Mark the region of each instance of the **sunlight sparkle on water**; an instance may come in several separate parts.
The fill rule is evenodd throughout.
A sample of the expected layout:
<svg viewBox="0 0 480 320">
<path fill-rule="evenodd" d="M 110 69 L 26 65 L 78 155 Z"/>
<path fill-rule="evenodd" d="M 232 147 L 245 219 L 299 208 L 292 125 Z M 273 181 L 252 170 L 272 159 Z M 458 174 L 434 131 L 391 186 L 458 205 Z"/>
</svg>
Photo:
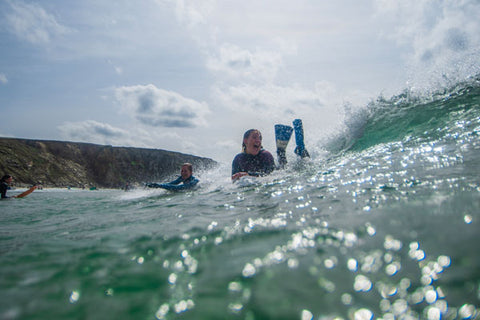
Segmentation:
<svg viewBox="0 0 480 320">
<path fill-rule="evenodd" d="M 402 248 L 402 244 L 400 240 L 397 240 L 392 237 L 393 236 L 387 235 L 385 238 L 384 245 L 385 249 L 390 250 L 398 251 Z"/>
<path fill-rule="evenodd" d="M 190 299 L 186 300 L 183 300 L 175 304 L 174 308 L 176 313 L 181 313 L 193 308 L 195 305 L 195 303 Z"/>
<path fill-rule="evenodd" d="M 357 320 L 368 320 L 373 319 L 374 314 L 373 313 L 373 312 L 368 309 L 364 308 L 357 310 L 354 314 L 354 319 Z"/>
<path fill-rule="evenodd" d="M 440 320 L 441 318 L 441 312 L 438 308 L 434 307 L 429 307 L 427 313 L 427 318 L 430 320 Z"/>
<path fill-rule="evenodd" d="M 437 292 L 432 288 L 425 292 L 425 300 L 428 304 L 432 304 L 437 301 Z"/>
<path fill-rule="evenodd" d="M 163 320 L 168 313 L 169 311 L 169 305 L 167 304 L 163 304 L 157 311 L 155 315 L 158 320 Z"/>
<path fill-rule="evenodd" d="M 458 312 L 460 317 L 463 319 L 474 319 L 478 314 L 479 316 L 478 311 L 474 305 L 469 304 L 465 304 L 460 308 Z"/>
<path fill-rule="evenodd" d="M 356 272 L 358 269 L 358 263 L 356 259 L 351 258 L 351 259 L 348 260 L 347 265 L 348 269 L 353 272 Z"/>
<path fill-rule="evenodd" d="M 467 224 L 471 224 L 473 220 L 472 216 L 470 215 L 465 215 L 464 218 L 464 222 Z"/>
<path fill-rule="evenodd" d="M 312 312 L 311 312 L 308 310 L 302 310 L 301 316 L 301 320 L 313 320 L 313 316 Z"/>
<path fill-rule="evenodd" d="M 235 282 L 230 282 L 228 286 L 228 290 L 232 292 L 240 292 L 242 289 L 242 284 L 239 282 L 237 282 L 233 281 Z"/>
<path fill-rule="evenodd" d="M 385 270 L 387 275 L 392 276 L 396 274 L 401 268 L 401 266 L 399 262 L 394 262 L 388 265 L 387 265 Z"/>
<path fill-rule="evenodd" d="M 168 282 L 173 285 L 176 283 L 177 279 L 177 275 L 175 273 L 171 273 L 173 274 L 170 274 L 168 278 Z"/>
<path fill-rule="evenodd" d="M 355 291 L 360 292 L 367 292 L 371 290 L 372 288 L 372 283 L 366 276 L 362 275 L 357 275 L 355 279 L 354 286 Z"/>
<path fill-rule="evenodd" d="M 73 303 L 71 304 L 78 302 L 78 301 L 80 297 L 80 292 L 78 291 L 72 291 L 70 296 L 69 299 L 70 303 Z"/>
<path fill-rule="evenodd" d="M 341 300 L 344 305 L 351 305 L 353 301 L 353 299 L 352 295 L 348 294 L 349 293 L 344 293 L 343 295 L 342 293 Z"/>
<path fill-rule="evenodd" d="M 253 277 L 255 275 L 256 271 L 256 270 L 255 266 L 250 263 L 247 263 L 244 267 L 243 272 L 242 270 L 242 275 L 247 278 L 249 277 Z"/>
<path fill-rule="evenodd" d="M 229 311 L 235 314 L 239 313 L 243 309 L 243 305 L 240 303 L 230 303 L 228 306 Z"/>
</svg>

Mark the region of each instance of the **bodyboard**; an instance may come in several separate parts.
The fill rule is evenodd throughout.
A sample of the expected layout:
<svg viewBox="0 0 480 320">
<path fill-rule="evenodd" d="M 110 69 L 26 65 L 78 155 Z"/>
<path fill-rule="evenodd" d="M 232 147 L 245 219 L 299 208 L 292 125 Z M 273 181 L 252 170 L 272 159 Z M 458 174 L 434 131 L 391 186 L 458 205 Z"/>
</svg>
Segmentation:
<svg viewBox="0 0 480 320">
<path fill-rule="evenodd" d="M 20 194 L 15 196 L 15 198 L 22 198 L 28 195 L 34 191 L 37 187 L 38 186 L 32 186 L 32 187 Z"/>
</svg>

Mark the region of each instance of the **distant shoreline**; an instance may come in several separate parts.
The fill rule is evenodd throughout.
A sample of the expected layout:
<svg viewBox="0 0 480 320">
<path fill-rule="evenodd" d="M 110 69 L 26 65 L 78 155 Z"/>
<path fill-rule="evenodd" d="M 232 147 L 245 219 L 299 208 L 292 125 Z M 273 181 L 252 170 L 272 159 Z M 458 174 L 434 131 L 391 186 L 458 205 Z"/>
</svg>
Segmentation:
<svg viewBox="0 0 480 320">
<path fill-rule="evenodd" d="M 26 187 L 35 184 L 48 188 L 93 188 L 91 187 L 102 188 L 123 189 L 128 183 L 133 185 L 153 181 L 158 181 L 169 177 L 178 172 L 182 163 L 189 162 L 194 165 L 194 171 L 216 167 L 218 163 L 211 159 L 167 150 L 129 147 L 114 147 L 110 145 L 99 145 L 90 143 L 48 140 L 40 140 L 0 137 L 0 174 L 11 174 L 14 178 L 14 187 Z"/>
</svg>

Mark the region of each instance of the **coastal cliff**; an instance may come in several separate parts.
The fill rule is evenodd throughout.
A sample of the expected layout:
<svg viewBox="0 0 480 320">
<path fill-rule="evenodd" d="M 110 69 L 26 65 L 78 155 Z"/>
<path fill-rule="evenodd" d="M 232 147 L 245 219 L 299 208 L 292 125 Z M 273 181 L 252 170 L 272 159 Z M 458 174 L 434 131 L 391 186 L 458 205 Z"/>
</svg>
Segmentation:
<svg viewBox="0 0 480 320">
<path fill-rule="evenodd" d="M 13 174 L 16 186 L 38 184 L 48 187 L 88 187 L 121 188 L 128 184 L 141 184 L 145 182 L 158 181 L 168 178 L 178 174 L 182 163 L 189 162 L 194 165 L 194 172 L 213 167 L 217 164 L 214 160 L 181 153 L 157 149 L 122 147 L 116 147 L 84 143 L 8 138 L 0 138 L 0 175 L 7 174 Z"/>
</svg>

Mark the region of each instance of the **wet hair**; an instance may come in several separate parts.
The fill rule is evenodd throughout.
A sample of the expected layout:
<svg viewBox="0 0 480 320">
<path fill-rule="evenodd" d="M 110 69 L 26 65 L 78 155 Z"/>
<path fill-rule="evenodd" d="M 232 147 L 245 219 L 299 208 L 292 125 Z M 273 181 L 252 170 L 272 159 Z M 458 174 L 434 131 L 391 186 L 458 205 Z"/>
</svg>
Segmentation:
<svg viewBox="0 0 480 320">
<path fill-rule="evenodd" d="M 242 152 L 246 153 L 246 144 L 245 146 L 244 140 L 249 138 L 250 135 L 254 132 L 258 132 L 260 135 L 260 139 L 262 139 L 262 137 L 261 132 L 257 129 L 249 129 L 244 133 L 242 141 Z"/>
<path fill-rule="evenodd" d="M 7 182 L 5 181 L 12 177 L 11 175 L 7 174 L 3 176 L 0 180 L 0 182 Z"/>
<path fill-rule="evenodd" d="M 192 174 L 193 172 L 193 165 L 190 163 L 185 163 L 181 166 L 184 167 L 185 165 Z"/>
</svg>

